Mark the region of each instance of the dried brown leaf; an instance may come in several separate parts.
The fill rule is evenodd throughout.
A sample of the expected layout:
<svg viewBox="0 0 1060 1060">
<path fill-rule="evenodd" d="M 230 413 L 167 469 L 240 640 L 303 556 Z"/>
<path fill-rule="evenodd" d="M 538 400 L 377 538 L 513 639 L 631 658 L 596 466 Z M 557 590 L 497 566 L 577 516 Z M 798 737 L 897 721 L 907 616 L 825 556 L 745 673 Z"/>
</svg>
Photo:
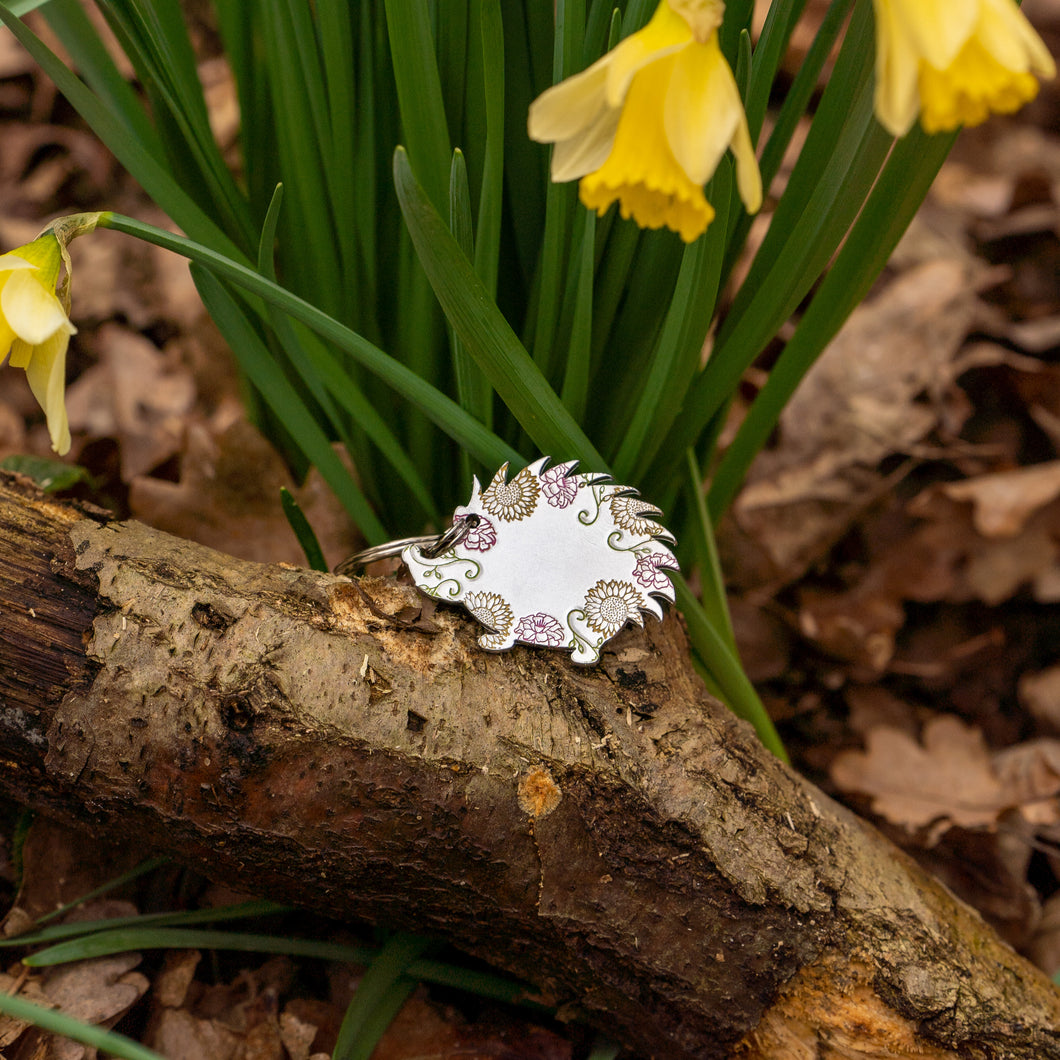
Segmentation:
<svg viewBox="0 0 1060 1060">
<path fill-rule="evenodd" d="M 841 790 L 871 796 L 873 812 L 912 831 L 939 822 L 971 828 L 994 826 L 1005 803 L 1001 784 L 991 762 L 981 731 L 950 715 L 941 715 L 925 725 L 921 744 L 903 731 L 881 725 L 867 734 L 865 751 L 846 751 L 837 756 L 831 767 L 832 779 Z"/>
<path fill-rule="evenodd" d="M 1019 679 L 1018 692 L 1021 703 L 1042 729 L 1060 734 L 1060 665 L 1055 665 L 1039 672 L 1025 674 Z"/>
<path fill-rule="evenodd" d="M 1033 514 L 1060 496 L 1060 460 L 1007 471 L 994 473 L 943 485 L 940 490 L 956 501 L 970 501 L 974 506 L 973 522 L 977 531 L 986 538 L 1013 537 L 1022 531 Z"/>
<path fill-rule="evenodd" d="M 1016 808 L 1030 824 L 1038 826 L 1060 823 L 1060 740 L 1043 738 L 1024 742 L 1002 750 L 994 754 L 994 767 L 1003 788 L 1006 804 Z"/>
<path fill-rule="evenodd" d="M 184 1004 L 197 967 L 201 958 L 200 952 L 195 950 L 175 951 L 167 952 L 162 969 L 155 978 L 152 993 L 157 1004 L 176 1009 Z"/>
<path fill-rule="evenodd" d="M 860 306 L 804 379 L 780 419 L 778 445 L 758 456 L 733 510 L 740 525 L 770 555 L 777 569 L 794 578 L 825 551 L 888 483 L 876 468 L 889 455 L 919 452 L 920 443 L 948 414 L 940 398 L 953 383 L 950 366 L 979 312 L 976 285 L 982 266 L 963 257 L 941 258 L 917 266 L 890 283 L 878 296 Z"/>
<path fill-rule="evenodd" d="M 242 558 L 265 562 L 286 562 L 304 566 L 305 556 L 282 511 L 279 488 L 286 485 L 300 504 L 332 565 L 355 550 L 357 544 L 342 506 L 314 470 L 303 487 L 296 486 L 276 450 L 247 421 L 240 419 L 215 434 L 204 424 L 192 424 L 187 430 L 187 445 L 181 461 L 181 477 L 179 483 L 143 476 L 133 478 L 129 500 L 133 514 L 150 525 Z"/>
</svg>

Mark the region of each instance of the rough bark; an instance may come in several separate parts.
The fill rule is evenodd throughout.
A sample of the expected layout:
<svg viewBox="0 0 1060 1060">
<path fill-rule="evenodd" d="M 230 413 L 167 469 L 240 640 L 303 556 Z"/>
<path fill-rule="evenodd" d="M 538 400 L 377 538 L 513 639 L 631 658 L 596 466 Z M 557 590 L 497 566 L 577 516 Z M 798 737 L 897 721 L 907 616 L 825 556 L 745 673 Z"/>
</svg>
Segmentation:
<svg viewBox="0 0 1060 1060">
<path fill-rule="evenodd" d="M 300 569 L 246 563 L 106 514 L 45 499 L 21 482 L 0 481 L 0 789 L 64 820 L 123 834 L 254 891 L 340 916 L 367 917 L 443 938 L 536 985 L 548 999 L 605 1027 L 639 1054 L 663 1057 L 1060 1057 L 1060 996 L 1048 981 L 997 939 L 981 919 L 870 828 L 764 751 L 749 730 L 708 695 L 692 669 L 677 619 L 617 637 L 600 666 L 579 670 L 560 652 L 523 649 L 492 656 L 476 648 L 474 623 L 457 610 L 434 609 L 411 588 L 383 578 L 349 581 Z"/>
</svg>

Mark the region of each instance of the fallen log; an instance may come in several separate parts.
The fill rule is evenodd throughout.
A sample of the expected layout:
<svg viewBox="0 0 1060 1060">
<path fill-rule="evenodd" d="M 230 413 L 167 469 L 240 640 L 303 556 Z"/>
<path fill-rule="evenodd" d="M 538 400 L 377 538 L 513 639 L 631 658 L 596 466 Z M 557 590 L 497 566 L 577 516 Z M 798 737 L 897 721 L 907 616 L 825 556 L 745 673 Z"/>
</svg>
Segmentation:
<svg viewBox="0 0 1060 1060">
<path fill-rule="evenodd" d="M 762 749 L 750 729 L 711 698 L 697 677 L 677 618 L 616 637 L 597 667 L 578 669 L 561 652 L 520 648 L 493 656 L 477 648 L 475 623 L 454 609 L 438 608 L 396 579 L 344 579 L 296 568 L 247 563 L 86 506 L 56 502 L 9 475 L 0 485 L 0 791 L 77 826 L 118 834 L 257 893 L 343 917 L 367 918 L 444 939 L 535 985 L 548 1000 L 605 1028 L 639 1055 L 663 1057 L 953 1057 L 1060 1058 L 1060 992 L 996 937 L 982 920 L 881 836 Z"/>
</svg>

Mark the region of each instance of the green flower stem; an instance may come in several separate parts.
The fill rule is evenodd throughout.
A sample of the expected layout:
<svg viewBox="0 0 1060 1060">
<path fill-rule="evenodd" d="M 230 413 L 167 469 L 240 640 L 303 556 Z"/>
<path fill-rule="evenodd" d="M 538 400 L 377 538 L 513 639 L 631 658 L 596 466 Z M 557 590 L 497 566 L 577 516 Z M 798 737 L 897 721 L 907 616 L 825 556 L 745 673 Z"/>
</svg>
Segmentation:
<svg viewBox="0 0 1060 1060">
<path fill-rule="evenodd" d="M 690 448 L 686 453 L 688 476 L 687 496 L 693 501 L 695 515 L 689 521 L 692 528 L 693 546 L 697 555 L 703 608 L 714 629 L 720 632 L 728 648 L 735 654 L 737 647 L 726 595 L 724 578 L 717 551 L 713 524 L 710 517 L 703 485 L 704 479 L 694 450 Z"/>
<path fill-rule="evenodd" d="M 486 465 L 498 466 L 506 461 L 518 463 L 521 459 L 516 451 L 461 409 L 459 405 L 413 372 L 359 335 L 314 306 L 247 267 L 201 244 L 146 223 L 116 213 L 106 212 L 100 216 L 99 225 L 143 240 L 186 257 L 301 321 L 323 338 L 346 352 L 423 412 L 429 419 Z"/>
<path fill-rule="evenodd" d="M 687 623 L 691 642 L 715 682 L 727 706 L 738 716 L 749 722 L 754 728 L 763 745 L 784 762 L 790 761 L 773 723 L 753 686 L 744 672 L 736 656 L 708 618 L 703 606 L 680 575 L 673 575 L 677 603 Z"/>
</svg>

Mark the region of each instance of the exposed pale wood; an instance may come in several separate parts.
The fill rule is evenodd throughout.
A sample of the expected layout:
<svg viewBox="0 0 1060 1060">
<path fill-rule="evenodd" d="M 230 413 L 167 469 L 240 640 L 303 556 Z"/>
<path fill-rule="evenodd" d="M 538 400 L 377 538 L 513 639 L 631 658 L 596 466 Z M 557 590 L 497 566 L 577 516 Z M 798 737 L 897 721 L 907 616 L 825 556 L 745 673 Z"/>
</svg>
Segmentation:
<svg viewBox="0 0 1060 1060">
<path fill-rule="evenodd" d="M 692 669 L 677 620 L 621 634 L 598 668 L 576 669 L 561 653 L 523 649 L 492 656 L 477 649 L 473 623 L 457 611 L 430 608 L 414 589 L 389 580 L 348 581 L 299 569 L 246 563 L 148 529 L 48 501 L 9 479 L 0 484 L 0 789 L 66 820 L 124 835 L 264 895 L 295 901 L 338 916 L 365 916 L 444 938 L 535 984 L 548 999 L 605 1027 L 641 1054 L 662 1057 L 1060 1057 L 1060 999 L 1053 985 L 999 941 L 980 919 L 872 830 L 761 749 L 751 732 L 708 696 Z"/>
</svg>

